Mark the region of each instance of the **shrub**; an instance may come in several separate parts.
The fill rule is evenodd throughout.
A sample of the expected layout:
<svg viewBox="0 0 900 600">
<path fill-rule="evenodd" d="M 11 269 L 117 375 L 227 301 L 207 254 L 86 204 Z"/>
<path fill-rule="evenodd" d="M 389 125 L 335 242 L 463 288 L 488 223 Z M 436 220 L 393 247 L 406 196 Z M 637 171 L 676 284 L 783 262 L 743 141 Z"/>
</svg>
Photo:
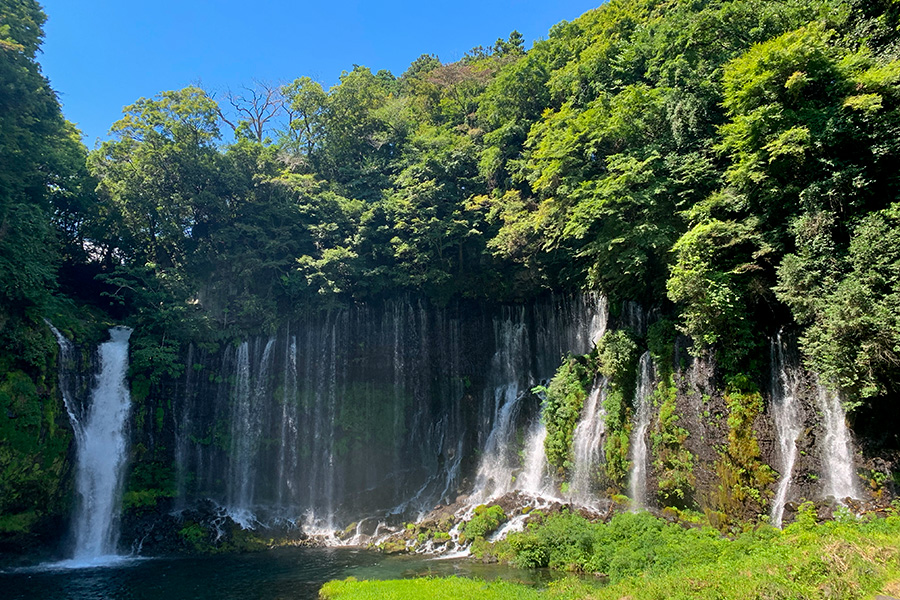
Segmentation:
<svg viewBox="0 0 900 600">
<path fill-rule="evenodd" d="M 659 414 L 651 432 L 651 440 L 654 459 L 654 470 L 658 479 L 657 498 L 665 506 L 674 506 L 683 509 L 693 505 L 694 477 L 693 473 L 694 457 L 685 445 L 690 432 L 678 425 L 679 417 L 676 411 L 676 398 L 677 390 L 672 380 L 672 375 L 668 374 L 658 385 L 654 393 L 654 403 L 658 406 Z"/>
<path fill-rule="evenodd" d="M 480 505 L 475 508 L 473 517 L 464 524 L 462 532 L 466 540 L 470 540 L 480 537 L 484 537 L 495 531 L 501 524 L 507 520 L 505 513 L 500 505 L 485 506 L 487 505 Z"/>
<path fill-rule="evenodd" d="M 549 464 L 554 466 L 561 472 L 568 470 L 570 466 L 574 431 L 581 414 L 588 387 L 593 377 L 593 372 L 586 366 L 584 358 L 570 356 L 564 360 L 547 387 L 541 386 L 534 388 L 534 392 L 543 397 L 541 417 L 547 429 L 547 436 L 544 443 L 545 453 Z"/>
</svg>

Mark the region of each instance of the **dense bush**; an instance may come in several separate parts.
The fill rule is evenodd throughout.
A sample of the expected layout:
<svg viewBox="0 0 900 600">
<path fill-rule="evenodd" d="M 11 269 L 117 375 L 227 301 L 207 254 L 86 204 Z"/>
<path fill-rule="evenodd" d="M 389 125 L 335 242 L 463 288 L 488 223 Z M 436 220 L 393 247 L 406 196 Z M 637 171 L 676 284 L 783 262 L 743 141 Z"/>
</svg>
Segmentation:
<svg viewBox="0 0 900 600">
<path fill-rule="evenodd" d="M 571 467 L 573 434 L 582 410 L 594 372 L 586 358 L 567 357 L 558 369 L 548 386 L 539 386 L 533 390 L 542 397 L 541 418 L 547 429 L 547 436 L 544 442 L 544 450 L 549 464 L 555 467 L 561 475 Z"/>
<path fill-rule="evenodd" d="M 499 526 L 508 519 L 502 507 L 498 505 L 480 505 L 475 508 L 472 518 L 463 524 L 462 531 L 464 540 L 473 540 L 479 537 L 483 538 L 494 532 Z"/>
<path fill-rule="evenodd" d="M 530 527 L 527 531 L 510 535 L 508 542 L 514 553 L 513 562 L 524 567 L 550 567 L 556 569 L 605 574 L 613 582 L 648 571 L 661 572 L 708 560 L 724 541 L 719 532 L 712 529 L 686 529 L 643 512 L 617 514 L 607 524 L 590 522 L 576 513 L 565 513 L 548 517 L 544 522 Z"/>
<path fill-rule="evenodd" d="M 680 417 L 677 412 L 677 391 L 670 373 L 660 381 L 653 395 L 653 401 L 658 410 L 658 416 L 651 427 L 650 438 L 652 447 L 653 467 L 657 480 L 657 498 L 661 506 L 672 506 L 684 509 L 695 505 L 693 496 L 695 480 L 694 470 L 694 457 L 685 445 L 690 433 L 679 424 Z"/>
<path fill-rule="evenodd" d="M 629 467 L 629 446 L 633 408 L 633 400 L 636 388 L 638 352 L 636 343 L 625 329 L 606 333 L 598 345 L 599 372 L 608 379 L 608 387 L 603 407 L 605 412 L 605 461 L 603 467 L 605 471 L 605 478 L 613 489 L 621 487 L 627 475 Z"/>
</svg>

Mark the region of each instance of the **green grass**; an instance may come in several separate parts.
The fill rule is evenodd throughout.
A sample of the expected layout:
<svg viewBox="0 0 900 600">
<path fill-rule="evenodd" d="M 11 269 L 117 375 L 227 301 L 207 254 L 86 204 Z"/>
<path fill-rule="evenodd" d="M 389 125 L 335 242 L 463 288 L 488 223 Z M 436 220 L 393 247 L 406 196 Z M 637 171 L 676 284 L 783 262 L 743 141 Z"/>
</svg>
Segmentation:
<svg viewBox="0 0 900 600">
<path fill-rule="evenodd" d="M 617 600 L 628 597 L 632 600 L 741 600 L 749 598 L 764 600 L 811 599 L 870 600 L 878 594 L 900 596 L 900 516 L 858 521 L 846 516 L 840 520 L 817 524 L 809 509 L 795 523 L 782 531 L 764 525 L 731 539 L 716 535 L 712 529 L 684 529 L 646 515 L 632 515 L 610 526 L 580 522 L 572 515 L 549 520 L 524 533 L 523 542 L 499 548 L 497 553 L 514 562 L 528 562 L 522 558 L 564 569 L 594 572 L 601 567 L 611 583 L 601 588 L 574 578 L 556 581 L 542 589 L 506 582 L 485 583 L 474 579 L 420 579 L 376 582 L 349 580 L 329 583 L 321 590 L 323 600 L 479 598 L 484 600 L 514 598 Z"/>
<path fill-rule="evenodd" d="M 447 578 L 427 578 L 380 581 L 358 581 L 352 578 L 345 580 L 328 582 L 321 588 L 320 597 L 324 600 L 397 600 L 421 598 L 431 600 L 539 600 L 547 597 L 538 590 L 522 585 L 498 580 L 492 582 L 454 577 Z"/>
</svg>

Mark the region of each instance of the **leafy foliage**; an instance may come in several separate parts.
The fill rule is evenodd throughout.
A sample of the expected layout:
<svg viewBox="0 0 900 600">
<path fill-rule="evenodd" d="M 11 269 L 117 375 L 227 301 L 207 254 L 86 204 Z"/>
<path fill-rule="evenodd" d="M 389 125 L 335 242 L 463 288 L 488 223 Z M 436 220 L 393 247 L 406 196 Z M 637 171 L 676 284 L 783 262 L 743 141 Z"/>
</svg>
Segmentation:
<svg viewBox="0 0 900 600">
<path fill-rule="evenodd" d="M 608 381 L 608 388 L 604 403 L 606 440 L 604 446 L 606 460 L 604 466 L 606 479 L 614 489 L 620 489 L 627 475 L 629 467 L 629 446 L 633 408 L 632 404 L 636 388 L 637 356 L 637 346 L 628 332 L 621 330 L 606 333 L 598 344 L 599 371 Z"/>
<path fill-rule="evenodd" d="M 520 565 L 550 565 L 562 569 L 608 576 L 610 584 L 600 586 L 571 578 L 552 582 L 540 597 L 650 600 L 663 598 L 696 599 L 788 598 L 792 597 L 815 598 L 839 597 L 861 599 L 896 591 L 899 521 L 895 512 L 880 520 L 815 523 L 815 516 L 808 514 L 782 532 L 765 526 L 728 539 L 709 527 L 683 527 L 645 514 L 618 514 L 607 524 L 592 524 L 577 515 L 561 513 L 508 538 Z M 406 598 L 434 597 L 445 589 L 452 595 L 485 594 L 477 597 L 514 597 L 504 583 L 503 592 L 475 581 L 465 586 L 457 579 L 417 579 L 381 582 L 352 580 L 330 582 L 323 587 L 324 596 L 337 600 L 373 597 L 376 593 Z M 527 599 L 534 590 L 521 585 L 520 596 Z"/>
<path fill-rule="evenodd" d="M 652 450 L 654 472 L 657 478 L 657 497 L 661 506 L 671 506 L 683 509 L 692 507 L 694 503 L 693 493 L 695 484 L 694 467 L 694 457 L 685 444 L 690 432 L 678 424 L 680 417 L 677 411 L 677 390 L 670 374 L 659 383 L 653 395 L 653 401 L 658 409 L 658 419 L 654 422 L 650 435 Z"/>
<path fill-rule="evenodd" d="M 588 387 L 593 379 L 592 371 L 582 358 L 568 357 L 561 365 L 547 387 L 535 387 L 534 392 L 542 396 L 541 417 L 547 429 L 547 436 L 544 442 L 544 450 L 548 463 L 563 473 L 572 467 L 572 447 L 574 430 L 581 414 Z"/>
<path fill-rule="evenodd" d="M 866 215 L 853 230 L 846 256 L 841 259 L 828 251 L 834 246 L 829 235 L 834 228 L 833 219 L 811 217 L 797 223 L 802 236 L 798 254 L 787 256 L 779 271 L 781 284 L 775 291 L 809 327 L 800 342 L 811 362 L 825 378 L 863 398 L 886 394 L 894 388 L 900 363 L 896 348 L 900 347 L 900 324 L 897 320 L 900 289 L 900 257 L 898 253 L 900 205 L 894 204 L 889 208 Z"/>
<path fill-rule="evenodd" d="M 870 238 L 858 227 L 871 214 L 887 210 L 896 199 L 898 78 L 893 4 L 860 0 L 725 0 L 713 2 L 614 0 L 570 23 L 562 23 L 528 50 L 516 32 L 451 64 L 424 54 L 401 76 L 356 65 L 330 90 L 304 76 L 279 89 L 249 89 L 247 98 L 231 99 L 236 116 L 195 87 L 136 101 L 89 161 L 100 188 L 99 210 L 85 200 L 86 173 L 60 199 L 59 225 L 70 247 L 96 247 L 99 256 L 78 255 L 117 277 L 150 269 L 158 280 L 186 282 L 166 302 L 189 307 L 194 332 L 210 329 L 267 330 L 282 316 L 404 290 L 423 292 L 440 304 L 453 297 L 523 298 L 549 288 L 598 287 L 614 304 L 635 299 L 665 307 L 699 354 L 713 352 L 727 374 L 752 370 L 761 325 L 787 319 L 785 303 L 809 330 L 803 344 L 811 365 L 861 399 L 890 393 L 895 376 L 888 342 L 862 323 L 849 336 L 827 327 L 847 304 L 865 315 L 881 291 L 851 289 L 852 258 Z M 21 249 L 45 235 L 46 220 L 26 206 L 17 206 Z M 53 268 L 35 263 L 16 290 L 45 290 Z M 809 248 L 803 231 L 814 222 L 831 223 L 815 244 Z M 154 310 L 136 294 L 126 302 L 132 315 Z M 234 126 L 235 142 L 223 145 L 218 130 L 220 121 Z M 27 39 L 17 57 L 31 60 L 36 39 Z M 866 353 L 847 354 L 864 337 Z M 829 291 L 846 278 L 838 297 Z M 167 330 L 157 323 L 151 336 Z"/>
<path fill-rule="evenodd" d="M 479 505 L 474 509 L 474 514 L 470 520 L 466 521 L 462 529 L 465 539 L 474 539 L 479 537 L 483 538 L 496 530 L 507 518 L 502 507 L 498 505 Z"/>
</svg>

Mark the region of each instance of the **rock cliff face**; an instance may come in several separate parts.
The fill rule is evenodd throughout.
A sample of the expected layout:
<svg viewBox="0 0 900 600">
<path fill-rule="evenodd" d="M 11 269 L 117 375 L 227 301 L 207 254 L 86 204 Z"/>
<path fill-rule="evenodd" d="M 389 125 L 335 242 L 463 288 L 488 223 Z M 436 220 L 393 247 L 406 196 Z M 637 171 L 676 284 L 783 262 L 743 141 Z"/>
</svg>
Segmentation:
<svg viewBox="0 0 900 600">
<path fill-rule="evenodd" d="M 711 358 L 690 356 L 688 340 L 676 337 L 664 361 L 643 350 L 654 317 L 629 304 L 610 317 L 602 297 L 549 297 L 528 305 L 493 307 L 463 303 L 435 309 L 410 298 L 340 311 L 285 325 L 275 332 L 216 346 L 192 346 L 186 350 L 184 376 L 152 385 L 135 384 L 130 466 L 124 493 L 125 516 L 122 544 L 149 552 L 252 547 L 266 537 L 366 542 L 405 521 L 420 519 L 436 506 L 454 505 L 461 518 L 472 505 L 513 498 L 524 504 L 578 505 L 607 514 L 611 503 L 630 506 L 620 494 L 641 489 L 639 504 L 655 511 L 669 506 L 701 510 L 724 527 L 739 520 L 767 516 L 776 524 L 789 522 L 799 501 L 819 501 L 824 512 L 851 497 L 855 509 L 893 497 L 894 456 L 889 434 L 857 440 L 849 430 L 837 396 L 800 368 L 795 344 L 787 334 L 772 340 L 769 365 L 752 379 L 724 382 Z M 541 399 L 530 390 L 549 381 L 565 355 L 589 355 L 605 331 L 628 330 L 642 359 L 634 362 L 634 390 L 625 403 L 626 477 L 616 483 L 600 476 L 606 456 L 605 378 L 596 376 L 574 418 L 598 422 L 580 425 L 597 447 L 580 452 L 593 461 L 582 468 L 574 485 L 576 465 L 552 469 L 542 451 L 547 432 L 540 417 Z M 596 353 L 580 360 L 594 365 Z"/>
<path fill-rule="evenodd" d="M 209 500 L 220 515 L 247 528 L 296 528 L 325 536 L 361 520 L 412 520 L 478 485 L 510 485 L 519 469 L 519 451 L 525 432 L 536 426 L 541 402 L 529 390 L 551 376 L 565 353 L 588 353 L 594 343 L 603 303 L 598 297 L 550 297 L 529 305 L 490 307 L 464 303 L 443 308 L 428 307 L 408 298 L 373 307 L 362 306 L 284 325 L 270 336 L 259 336 L 214 348 L 188 348 L 185 377 L 136 396 L 135 459 L 126 499 L 148 528 L 146 512 L 190 508 Z M 480 461 L 492 446 L 500 467 L 490 480 L 476 484 Z M 143 488 L 155 494 L 159 507 L 139 502 Z"/>
<path fill-rule="evenodd" d="M 749 502 L 738 499 L 732 508 L 740 518 L 755 518 L 760 515 L 768 515 L 772 523 L 779 526 L 791 521 L 797 505 L 806 499 L 831 508 L 853 498 L 858 508 L 861 502 L 877 504 L 893 497 L 896 492 L 892 474 L 896 459 L 885 436 L 880 436 L 880 443 L 855 435 L 842 409 L 839 395 L 823 386 L 815 374 L 801 369 L 795 342 L 786 336 L 772 340 L 773 349 L 766 373 L 756 382 L 761 396 L 761 410 L 750 416 L 752 426 L 748 434 L 758 444 L 758 461 L 772 470 L 765 476 L 742 482 L 760 493 Z M 708 358 L 687 356 L 687 340 L 679 340 L 672 363 L 683 366 L 675 370 L 673 379 L 677 388 L 677 410 L 680 425 L 689 433 L 684 445 L 694 457 L 695 497 L 698 508 L 709 510 L 722 509 L 723 488 L 735 483 L 723 480 L 722 462 L 738 462 L 751 456 L 730 455 L 735 446 L 740 447 L 740 435 L 728 421 L 735 408 L 729 405 L 727 387 L 717 376 L 715 364 Z"/>
</svg>

